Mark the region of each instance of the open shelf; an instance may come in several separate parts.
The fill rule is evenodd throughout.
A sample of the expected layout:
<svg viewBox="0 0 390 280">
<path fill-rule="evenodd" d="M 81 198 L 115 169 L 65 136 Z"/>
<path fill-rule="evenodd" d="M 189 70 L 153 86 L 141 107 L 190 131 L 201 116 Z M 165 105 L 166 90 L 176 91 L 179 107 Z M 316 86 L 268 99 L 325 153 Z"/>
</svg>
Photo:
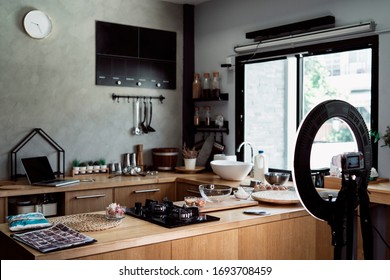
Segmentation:
<svg viewBox="0 0 390 280">
<path fill-rule="evenodd" d="M 228 93 L 220 93 L 219 97 L 218 98 L 214 97 L 206 98 L 193 99 L 194 102 L 211 101 L 227 101 L 229 100 L 229 96 Z"/>
<path fill-rule="evenodd" d="M 228 121 L 224 121 L 224 125 L 221 127 L 217 126 L 213 120 L 209 126 L 206 126 L 204 122 L 201 122 L 199 126 L 194 126 L 195 133 L 200 132 L 219 132 L 229 134 L 229 128 Z"/>
</svg>

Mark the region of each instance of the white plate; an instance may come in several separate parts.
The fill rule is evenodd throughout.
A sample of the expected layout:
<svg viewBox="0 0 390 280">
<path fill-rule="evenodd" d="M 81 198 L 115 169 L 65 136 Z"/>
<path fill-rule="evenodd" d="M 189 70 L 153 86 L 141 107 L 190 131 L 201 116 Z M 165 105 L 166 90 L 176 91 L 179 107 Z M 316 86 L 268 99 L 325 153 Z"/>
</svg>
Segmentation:
<svg viewBox="0 0 390 280">
<path fill-rule="evenodd" d="M 299 203 L 300 201 L 296 192 L 297 191 L 285 190 L 271 190 L 267 191 L 261 191 L 252 193 L 251 197 L 255 200 L 263 202 L 267 202 L 279 204 L 290 204 Z"/>
</svg>

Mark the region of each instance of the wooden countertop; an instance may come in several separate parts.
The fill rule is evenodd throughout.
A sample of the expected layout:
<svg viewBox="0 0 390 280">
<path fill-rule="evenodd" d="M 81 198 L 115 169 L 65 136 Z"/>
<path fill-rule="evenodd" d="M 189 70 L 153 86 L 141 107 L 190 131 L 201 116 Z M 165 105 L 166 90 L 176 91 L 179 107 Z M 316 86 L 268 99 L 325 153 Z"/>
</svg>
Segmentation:
<svg viewBox="0 0 390 280">
<path fill-rule="evenodd" d="M 390 183 L 388 178 L 380 178 L 380 180 L 374 181 L 370 181 L 367 188 L 369 192 L 370 202 L 374 203 L 390 205 Z M 341 179 L 335 177 L 327 176 L 325 178 L 325 188 L 334 189 L 340 189 L 341 181 Z"/>
<path fill-rule="evenodd" d="M 259 206 L 247 207 L 244 209 L 260 209 L 268 211 L 270 215 L 264 216 L 248 215 L 243 213 L 243 208 L 213 212 L 208 214 L 221 218 L 220 220 L 211 222 L 168 229 L 130 216 L 125 217 L 120 225 L 114 228 L 102 231 L 92 232 L 86 232 L 85 234 L 97 240 L 97 242 L 89 245 L 43 254 L 23 244 L 14 241 L 10 236 L 10 232 L 7 224 L 0 224 L 0 239 L 2 244 L 12 244 L 14 250 L 19 251 L 19 257 L 26 259 L 69 259 L 76 258 L 125 249 L 179 239 L 244 227 L 300 217 L 309 215 L 300 204 L 284 205 L 261 204 L 260 202 Z M 14 247 L 19 245 L 19 249 Z"/>
<path fill-rule="evenodd" d="M 149 175 L 145 176 L 118 176 L 113 178 L 109 178 L 109 174 L 105 175 L 82 175 L 76 178 L 85 179 L 94 179 L 94 182 L 82 182 L 69 186 L 53 188 L 51 187 L 31 186 L 26 182 L 0 181 L 0 197 L 7 197 L 24 195 L 50 193 L 74 191 L 93 189 L 98 189 L 110 187 L 117 187 L 164 183 L 181 182 L 192 184 L 221 184 L 228 185 L 232 187 L 237 187 L 242 183 L 249 184 L 250 180 L 249 176 L 244 182 L 223 180 L 218 176 L 210 172 L 204 172 L 192 174 L 188 174 L 172 172 L 160 172 L 154 176 Z M 378 183 L 369 183 L 368 188 L 371 202 L 390 205 L 390 182 L 386 181 Z M 334 185 L 328 187 L 339 189 L 339 187 L 333 184 Z"/>
<path fill-rule="evenodd" d="M 82 180 L 86 180 L 75 184 L 61 187 L 54 187 L 32 186 L 26 181 L 0 181 L 0 197 L 9 197 L 13 196 L 37 194 L 63 192 L 84 190 L 91 189 L 97 189 L 113 187 L 118 187 L 155 184 L 162 183 L 170 183 L 178 181 L 183 182 L 199 184 L 222 184 L 234 187 L 239 186 L 241 182 L 237 181 L 230 181 L 222 180 L 219 176 L 209 172 L 193 174 L 189 174 L 170 172 L 160 172 L 156 175 L 136 176 L 117 176 L 109 179 L 109 174 L 105 175 L 82 175 L 78 177 L 73 177 Z M 246 179 L 249 185 L 250 178 Z M 86 181 L 92 179 L 94 181 Z"/>
</svg>

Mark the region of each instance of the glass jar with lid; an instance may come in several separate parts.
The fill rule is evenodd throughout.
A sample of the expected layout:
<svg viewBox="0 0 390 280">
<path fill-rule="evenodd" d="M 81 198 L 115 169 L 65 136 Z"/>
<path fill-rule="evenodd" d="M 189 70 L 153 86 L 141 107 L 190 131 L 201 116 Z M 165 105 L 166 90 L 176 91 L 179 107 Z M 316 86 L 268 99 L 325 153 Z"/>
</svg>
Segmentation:
<svg viewBox="0 0 390 280">
<path fill-rule="evenodd" d="M 199 109 L 199 107 L 195 107 L 194 120 L 194 126 L 199 126 L 200 122 Z"/>
<path fill-rule="evenodd" d="M 192 98 L 195 99 L 199 99 L 201 96 L 201 84 L 200 75 L 197 73 L 195 73 L 194 76 L 194 78 L 192 86 Z"/>
<path fill-rule="evenodd" d="M 210 112 L 210 108 L 211 107 L 207 106 L 205 108 L 205 126 L 210 126 L 211 121 Z"/>
<path fill-rule="evenodd" d="M 220 95 L 220 87 L 219 76 L 219 72 L 213 72 L 213 78 L 211 84 L 211 97 L 214 99 L 218 99 Z"/>
<path fill-rule="evenodd" d="M 211 97 L 211 87 L 210 74 L 208 73 L 204 73 L 203 77 L 202 90 L 202 95 L 201 97 L 206 99 Z"/>
</svg>

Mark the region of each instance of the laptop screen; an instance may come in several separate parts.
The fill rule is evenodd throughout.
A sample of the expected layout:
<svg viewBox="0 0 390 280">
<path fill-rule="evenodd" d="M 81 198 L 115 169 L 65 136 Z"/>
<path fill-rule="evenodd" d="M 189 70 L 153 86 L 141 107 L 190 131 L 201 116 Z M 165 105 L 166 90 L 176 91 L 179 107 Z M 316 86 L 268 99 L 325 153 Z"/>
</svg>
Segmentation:
<svg viewBox="0 0 390 280">
<path fill-rule="evenodd" d="M 24 167 L 29 181 L 32 184 L 44 181 L 56 179 L 55 175 L 52 169 L 47 157 L 45 156 L 40 156 L 42 157 L 23 158 L 22 161 Z"/>
</svg>

